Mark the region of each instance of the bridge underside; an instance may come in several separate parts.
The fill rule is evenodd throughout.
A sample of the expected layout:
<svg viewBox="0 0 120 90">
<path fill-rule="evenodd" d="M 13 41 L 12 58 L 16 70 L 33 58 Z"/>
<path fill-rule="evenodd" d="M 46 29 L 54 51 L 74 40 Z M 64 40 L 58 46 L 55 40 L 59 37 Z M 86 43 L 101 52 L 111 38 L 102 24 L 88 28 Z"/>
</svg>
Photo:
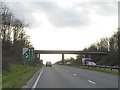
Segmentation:
<svg viewBox="0 0 120 90">
<path fill-rule="evenodd" d="M 104 52 L 94 52 L 80 51 L 74 51 L 60 50 L 35 50 L 35 53 L 40 54 L 84 54 L 97 55 L 106 55 L 108 53 Z"/>
<path fill-rule="evenodd" d="M 94 52 L 80 51 L 76 51 L 70 50 L 72 51 L 68 50 L 70 51 L 66 50 L 35 50 L 36 57 L 40 59 L 40 54 L 62 54 L 62 62 L 64 65 L 64 54 L 80 54 L 78 55 L 83 54 L 87 57 L 91 55 L 107 55 L 109 53 L 103 52 Z"/>
</svg>

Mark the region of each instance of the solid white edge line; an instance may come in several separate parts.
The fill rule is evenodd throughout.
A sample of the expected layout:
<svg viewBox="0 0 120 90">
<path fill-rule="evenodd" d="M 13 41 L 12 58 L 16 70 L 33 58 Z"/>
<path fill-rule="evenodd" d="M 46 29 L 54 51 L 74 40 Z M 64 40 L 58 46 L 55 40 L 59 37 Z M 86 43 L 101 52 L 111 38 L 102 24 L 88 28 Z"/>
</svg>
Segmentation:
<svg viewBox="0 0 120 90">
<path fill-rule="evenodd" d="M 40 78 L 43 71 L 43 68 L 42 68 L 40 73 L 39 74 L 39 75 L 34 84 L 32 88 L 36 88 L 38 82 Z"/>
<path fill-rule="evenodd" d="M 97 84 L 96 83 L 90 80 L 87 81 L 91 83 L 93 84 Z"/>
</svg>

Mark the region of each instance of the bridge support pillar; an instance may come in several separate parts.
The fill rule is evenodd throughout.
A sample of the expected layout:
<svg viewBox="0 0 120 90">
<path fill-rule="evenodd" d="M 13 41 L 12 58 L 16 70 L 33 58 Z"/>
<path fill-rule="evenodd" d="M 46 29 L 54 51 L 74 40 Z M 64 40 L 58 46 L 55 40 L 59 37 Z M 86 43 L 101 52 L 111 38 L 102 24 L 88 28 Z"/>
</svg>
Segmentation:
<svg viewBox="0 0 120 90">
<path fill-rule="evenodd" d="M 85 54 L 85 58 L 91 58 L 91 55 L 89 54 Z"/>
<path fill-rule="evenodd" d="M 64 54 L 62 54 L 62 64 L 64 64 Z"/>
<path fill-rule="evenodd" d="M 36 54 L 36 59 L 38 60 L 39 59 L 40 61 L 40 54 Z"/>
<path fill-rule="evenodd" d="M 91 55 L 89 53 L 88 57 L 91 58 Z"/>
<path fill-rule="evenodd" d="M 40 59 L 40 53 L 39 55 L 39 61 Z"/>
</svg>

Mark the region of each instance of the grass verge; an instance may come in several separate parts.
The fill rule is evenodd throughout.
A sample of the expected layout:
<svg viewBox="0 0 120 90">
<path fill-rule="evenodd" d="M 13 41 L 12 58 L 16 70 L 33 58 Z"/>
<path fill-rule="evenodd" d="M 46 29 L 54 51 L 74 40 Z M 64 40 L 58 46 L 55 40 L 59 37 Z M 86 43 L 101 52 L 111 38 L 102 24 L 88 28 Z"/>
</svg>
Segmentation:
<svg viewBox="0 0 120 90">
<path fill-rule="evenodd" d="M 99 68 L 89 67 L 91 68 L 86 67 L 82 67 L 79 65 L 66 65 L 68 66 L 78 68 L 89 70 L 91 70 L 101 72 L 110 73 L 108 74 L 118 75 L 118 71 L 114 70 L 112 70 L 108 69 L 108 71 L 106 68 L 106 70 L 103 68 Z"/>
<path fill-rule="evenodd" d="M 0 72 L 0 90 L 2 89 L 2 74 Z"/>
<path fill-rule="evenodd" d="M 36 71 L 42 67 L 42 65 L 40 66 L 34 66 L 26 65 L 14 64 L 10 64 L 10 71 L 8 72 L 4 72 L 2 78 L 2 88 L 21 88 L 32 76 Z"/>
</svg>

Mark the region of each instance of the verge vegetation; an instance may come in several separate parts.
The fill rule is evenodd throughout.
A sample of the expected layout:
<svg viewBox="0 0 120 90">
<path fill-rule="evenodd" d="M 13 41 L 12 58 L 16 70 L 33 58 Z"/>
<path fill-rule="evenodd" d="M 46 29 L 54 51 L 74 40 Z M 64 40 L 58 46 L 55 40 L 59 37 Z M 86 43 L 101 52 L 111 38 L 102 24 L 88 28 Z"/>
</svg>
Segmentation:
<svg viewBox="0 0 120 90">
<path fill-rule="evenodd" d="M 3 73 L 2 86 L 3 90 L 5 88 L 21 88 L 25 83 L 26 85 L 26 83 L 32 76 L 36 71 L 42 67 L 42 65 L 38 66 L 25 65 L 17 64 L 10 64 L 10 68 L 9 72 L 5 72 Z"/>
<path fill-rule="evenodd" d="M 2 74 L 0 72 L 0 90 L 2 89 Z"/>
</svg>

